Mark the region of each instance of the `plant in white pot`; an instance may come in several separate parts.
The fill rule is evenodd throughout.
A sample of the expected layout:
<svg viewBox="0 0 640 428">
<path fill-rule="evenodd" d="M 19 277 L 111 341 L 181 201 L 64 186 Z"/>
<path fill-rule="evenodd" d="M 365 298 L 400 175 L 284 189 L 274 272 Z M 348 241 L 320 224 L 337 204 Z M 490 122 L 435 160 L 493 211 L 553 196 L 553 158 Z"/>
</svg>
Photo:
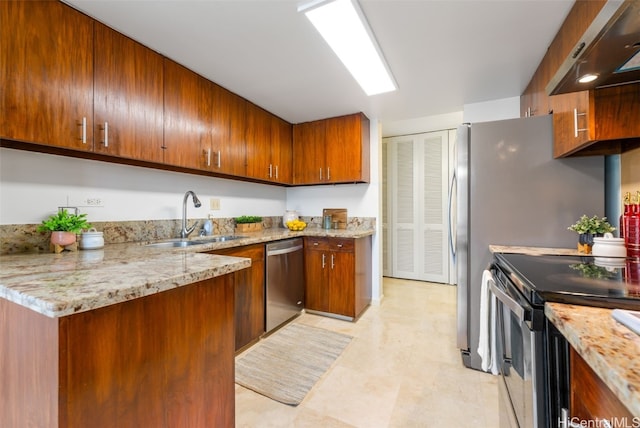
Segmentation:
<svg viewBox="0 0 640 428">
<path fill-rule="evenodd" d="M 84 229 L 90 228 L 91 226 L 86 219 L 87 214 L 71 214 L 65 209 L 64 209 L 44 220 L 38 227 L 38 232 L 51 232 L 51 245 L 63 247 L 76 243 L 76 235 L 80 233 Z"/>
<path fill-rule="evenodd" d="M 567 228 L 579 234 L 579 239 L 577 247 L 579 253 L 590 254 L 593 244 L 593 238 L 597 236 L 603 236 L 604 234 L 613 232 L 616 229 L 608 222 L 606 217 L 601 218 L 595 215 L 591 217 L 583 214 L 578 221 Z"/>
</svg>

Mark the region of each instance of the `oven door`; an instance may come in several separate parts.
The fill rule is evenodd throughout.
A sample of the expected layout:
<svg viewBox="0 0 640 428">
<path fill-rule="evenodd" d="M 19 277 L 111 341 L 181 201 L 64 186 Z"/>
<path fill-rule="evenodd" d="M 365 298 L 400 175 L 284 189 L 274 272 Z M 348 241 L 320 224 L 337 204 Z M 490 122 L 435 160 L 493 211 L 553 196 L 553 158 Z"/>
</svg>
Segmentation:
<svg viewBox="0 0 640 428">
<path fill-rule="evenodd" d="M 535 320 L 539 319 L 541 309 L 533 308 L 500 270 L 494 272 L 494 279 L 489 285 L 498 302 L 496 309 L 498 352 L 502 357 L 500 363 L 500 383 L 501 427 L 535 428 L 544 426 L 544 383 L 543 362 L 544 358 L 542 326 L 537 326 Z"/>
</svg>

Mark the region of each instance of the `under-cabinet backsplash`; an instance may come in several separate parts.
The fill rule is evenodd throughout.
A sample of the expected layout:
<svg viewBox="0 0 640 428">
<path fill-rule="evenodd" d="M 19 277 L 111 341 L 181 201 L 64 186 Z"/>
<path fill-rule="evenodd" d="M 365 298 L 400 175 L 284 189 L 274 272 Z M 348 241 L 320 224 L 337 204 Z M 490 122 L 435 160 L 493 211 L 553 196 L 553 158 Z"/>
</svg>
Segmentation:
<svg viewBox="0 0 640 428">
<path fill-rule="evenodd" d="M 178 237 L 181 226 L 181 219 L 169 220 L 132 221 L 110 222 L 91 222 L 92 226 L 104 233 L 105 244 L 110 244 L 130 242 L 147 242 L 174 238 Z M 38 224 L 14 224 L 12 225 L 0 225 L 0 255 L 34 252 L 49 252 L 49 232 L 37 232 Z M 349 217 L 346 229 L 353 230 L 358 230 L 375 228 L 377 218 L 371 217 Z M 214 235 L 234 233 L 235 223 L 233 218 L 212 218 Z M 263 229 L 282 228 L 282 216 L 263 217 Z M 302 220 L 308 223 L 310 227 L 321 227 L 322 221 L 322 216 L 314 217 L 301 216 Z M 206 219 L 197 219 L 198 225 L 191 236 L 198 236 L 200 230 Z M 193 224 L 195 220 L 190 218 L 189 225 Z"/>
</svg>

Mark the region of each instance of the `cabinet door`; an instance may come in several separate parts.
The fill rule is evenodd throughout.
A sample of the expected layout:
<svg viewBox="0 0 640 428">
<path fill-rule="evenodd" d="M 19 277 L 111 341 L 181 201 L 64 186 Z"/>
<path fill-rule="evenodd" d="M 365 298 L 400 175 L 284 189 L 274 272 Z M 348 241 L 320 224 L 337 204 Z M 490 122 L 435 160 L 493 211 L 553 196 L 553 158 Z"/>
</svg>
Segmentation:
<svg viewBox="0 0 640 428">
<path fill-rule="evenodd" d="M 351 318 L 355 317 L 355 290 L 354 275 L 355 257 L 353 252 L 331 252 L 329 255 L 329 260 L 327 268 L 330 270 L 329 291 L 329 308 L 328 312 L 346 316 Z"/>
<path fill-rule="evenodd" d="M 292 180 L 292 125 L 289 123 L 275 116 L 271 116 L 271 160 L 273 164 L 273 181 L 286 184 L 290 184 Z"/>
<path fill-rule="evenodd" d="M 163 58 L 159 54 L 97 22 L 95 22 L 95 88 L 94 121 L 95 151 L 114 156 L 157 162 L 163 162 Z"/>
<path fill-rule="evenodd" d="M 275 176 L 274 166 L 271 157 L 271 114 L 260 108 L 250 103 L 247 103 L 246 136 L 246 142 L 247 176 L 263 180 L 272 180 Z"/>
<path fill-rule="evenodd" d="M 212 254 L 251 258 L 252 264 L 250 268 L 244 269 L 235 273 L 235 350 L 239 350 L 258 339 L 265 331 L 265 279 L 264 275 L 265 263 L 264 244 L 246 246 L 213 251 Z"/>
<path fill-rule="evenodd" d="M 212 164 L 211 141 L 212 137 L 211 124 L 211 83 L 202 77 L 169 59 L 164 59 L 164 163 L 182 167 L 209 170 Z"/>
<path fill-rule="evenodd" d="M 329 252 L 316 250 L 307 248 L 305 251 L 305 308 L 323 312 L 329 312 L 330 307 L 329 302 L 329 284 L 327 264 L 328 260 L 327 256 Z"/>
<path fill-rule="evenodd" d="M 593 100 L 592 91 L 583 91 L 581 92 L 550 96 L 550 103 L 553 111 L 554 157 L 559 157 L 573 152 L 579 149 L 594 139 L 595 124 L 593 110 Z"/>
<path fill-rule="evenodd" d="M 42 1 L 0 1 L 0 89 L 2 95 L 0 103 L 0 137 L 22 141 L 89 151 L 93 150 L 93 112 L 93 20 L 60 2 Z"/>
<path fill-rule="evenodd" d="M 363 150 L 367 149 L 367 156 L 368 154 L 368 141 L 365 143 L 363 136 L 363 121 L 361 113 L 351 115 L 327 119 L 325 125 L 326 171 L 325 180 L 333 183 L 354 182 L 362 180 L 364 167 L 367 171 L 369 170 L 368 157 L 366 159 L 368 165 L 364 165 Z M 368 172 L 366 179 L 368 182 Z M 362 146 L 366 143 L 366 147 Z"/>
<path fill-rule="evenodd" d="M 326 175 L 325 171 L 326 167 L 325 156 L 325 125 L 324 121 L 315 121 L 294 125 L 293 130 L 293 184 L 316 184 L 324 182 Z"/>
<path fill-rule="evenodd" d="M 212 157 L 213 161 L 212 170 L 219 173 L 237 176 L 245 176 L 246 172 L 245 125 L 246 101 L 236 95 L 213 83 L 213 118 L 212 122 L 213 128 Z"/>
</svg>

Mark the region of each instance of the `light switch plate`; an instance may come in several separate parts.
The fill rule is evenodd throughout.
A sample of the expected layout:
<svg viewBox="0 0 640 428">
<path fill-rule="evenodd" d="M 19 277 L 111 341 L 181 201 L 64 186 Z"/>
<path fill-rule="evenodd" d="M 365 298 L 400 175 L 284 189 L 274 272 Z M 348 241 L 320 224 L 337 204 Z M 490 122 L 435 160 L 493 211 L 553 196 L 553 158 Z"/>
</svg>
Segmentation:
<svg viewBox="0 0 640 428">
<path fill-rule="evenodd" d="M 216 198 L 210 198 L 210 210 L 220 210 L 220 199 Z"/>
</svg>

